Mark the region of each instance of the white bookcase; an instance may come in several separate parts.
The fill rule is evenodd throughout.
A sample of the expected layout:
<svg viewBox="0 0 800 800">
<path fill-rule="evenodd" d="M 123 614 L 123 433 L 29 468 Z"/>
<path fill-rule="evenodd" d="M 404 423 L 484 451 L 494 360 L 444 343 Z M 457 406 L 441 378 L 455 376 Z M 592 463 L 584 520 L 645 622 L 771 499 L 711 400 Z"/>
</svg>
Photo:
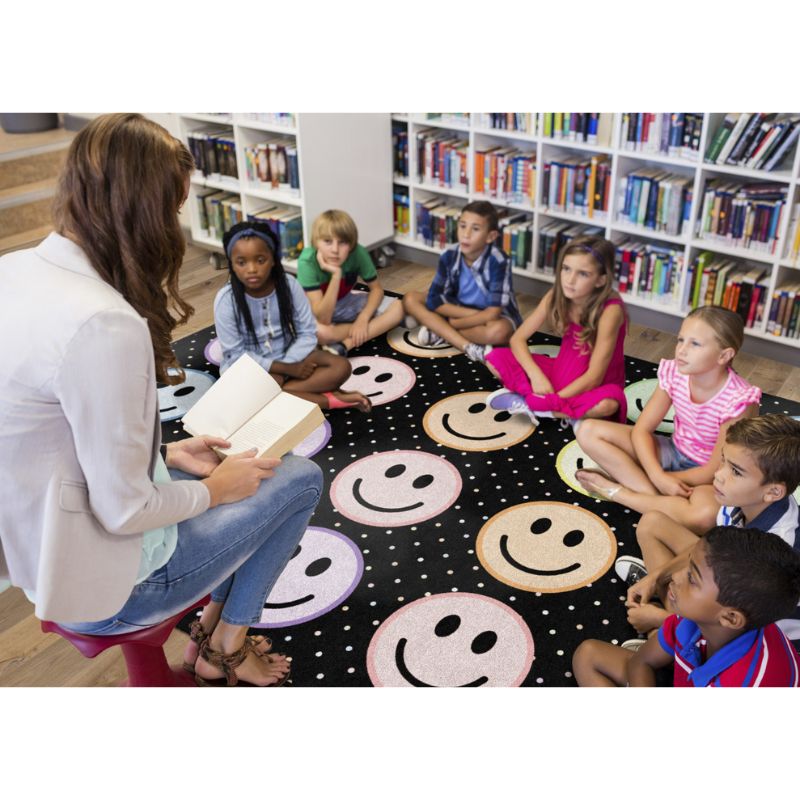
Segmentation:
<svg viewBox="0 0 800 800">
<path fill-rule="evenodd" d="M 800 281 L 800 262 L 788 258 L 789 225 L 794 205 L 800 202 L 800 149 L 795 145 L 782 171 L 768 171 L 707 164 L 702 159 L 709 143 L 725 115 L 721 113 L 704 113 L 699 149 L 695 158 L 675 157 L 628 149 L 621 140 L 623 117 L 621 113 L 611 114 L 610 139 L 605 146 L 543 136 L 543 114 L 531 114 L 531 132 L 481 127 L 479 114 L 447 115 L 392 113 L 393 129 L 407 130 L 409 176 L 393 176 L 393 192 L 404 186 L 409 195 L 410 233 L 404 236 L 395 236 L 395 242 L 421 251 L 439 254 L 442 248 L 428 246 L 417 238 L 415 203 L 438 195 L 457 206 L 478 199 L 487 199 L 498 207 L 527 212 L 532 220 L 532 260 L 524 267 L 514 267 L 514 274 L 552 284 L 553 277 L 537 269 L 540 229 L 553 220 L 563 220 L 603 228 L 605 236 L 616 243 L 628 237 L 647 243 L 683 248 L 684 266 L 678 297 L 682 297 L 687 270 L 698 253 L 704 250 L 739 259 L 745 264 L 766 266 L 768 274 L 766 305 L 762 321 L 745 332 L 749 336 L 800 348 L 800 340 L 766 333 L 766 324 L 774 290 L 788 279 Z M 779 223 L 777 244 L 774 253 L 728 246 L 712 239 L 700 239 L 696 233 L 706 179 L 723 177 L 734 180 L 784 183 L 787 188 L 787 200 Z M 693 201 L 688 230 L 684 235 L 674 236 L 619 221 L 620 187 L 629 171 L 646 167 L 664 169 L 693 179 Z M 549 209 L 542 195 L 542 165 L 556 154 L 584 154 L 588 152 L 606 154 L 611 162 L 609 207 L 607 216 L 590 218 Z M 535 151 L 537 167 L 536 201 L 530 206 L 507 203 L 502 200 L 473 193 L 475 149 L 488 144 L 510 145 L 522 151 Z M 467 170 L 468 190 L 442 188 L 423 183 L 417 177 L 417 136 L 421 130 L 442 128 L 468 142 Z M 635 290 L 624 295 L 627 304 L 682 319 L 687 311 L 676 302 L 659 302 L 639 297 Z"/>
<path fill-rule="evenodd" d="M 393 239 L 391 185 L 390 115 L 386 113 L 346 114 L 298 113 L 264 121 L 269 115 L 243 114 L 198 114 L 175 114 L 180 137 L 186 142 L 188 133 L 210 126 L 230 129 L 236 148 L 238 179 L 217 175 L 204 176 L 198 170 L 192 177 L 188 204 L 193 242 L 217 253 L 222 253 L 221 241 L 205 236 L 201 229 L 195 194 L 205 188 L 224 190 L 239 195 L 244 218 L 270 203 L 289 209 L 298 208 L 302 214 L 303 242 L 309 244 L 312 223 L 318 214 L 330 208 L 342 208 L 353 217 L 358 227 L 360 243 L 368 249 Z M 244 148 L 277 137 L 293 140 L 298 151 L 299 190 L 279 191 L 266 184 L 248 182 Z M 295 270 L 296 262 L 289 259 L 284 261 L 289 270 Z"/>
</svg>

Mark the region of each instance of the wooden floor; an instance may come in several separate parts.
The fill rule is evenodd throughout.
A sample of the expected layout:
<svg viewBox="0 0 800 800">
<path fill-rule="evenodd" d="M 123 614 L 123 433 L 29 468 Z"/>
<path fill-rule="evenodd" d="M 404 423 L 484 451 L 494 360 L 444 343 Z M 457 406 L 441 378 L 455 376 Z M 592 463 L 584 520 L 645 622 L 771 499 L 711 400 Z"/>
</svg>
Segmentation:
<svg viewBox="0 0 800 800">
<path fill-rule="evenodd" d="M 20 590 L 13 587 L 0 595 L 0 686 L 113 686 L 125 679 L 124 663 L 117 647 L 93 660 L 84 659 L 67 642 L 52 634 L 41 634 L 38 620 L 32 615 L 32 607 Z M 181 278 L 182 296 L 195 307 L 195 314 L 189 322 L 175 331 L 176 339 L 213 324 L 213 298 L 227 279 L 227 270 L 214 270 L 206 251 L 191 245 L 187 251 Z M 742 353 L 736 357 L 736 367 L 741 375 L 768 393 L 800 402 L 800 368 Z M 673 354 L 675 342 L 673 335 L 632 323 L 625 345 L 625 354 L 655 362 Z M 379 272 L 384 288 L 399 292 L 428 289 L 433 269 L 404 261 L 399 261 Z M 171 662 L 179 662 L 187 636 L 176 630 L 167 642 L 166 651 Z M 523 317 L 535 306 L 538 298 L 522 294 L 518 298 Z"/>
</svg>

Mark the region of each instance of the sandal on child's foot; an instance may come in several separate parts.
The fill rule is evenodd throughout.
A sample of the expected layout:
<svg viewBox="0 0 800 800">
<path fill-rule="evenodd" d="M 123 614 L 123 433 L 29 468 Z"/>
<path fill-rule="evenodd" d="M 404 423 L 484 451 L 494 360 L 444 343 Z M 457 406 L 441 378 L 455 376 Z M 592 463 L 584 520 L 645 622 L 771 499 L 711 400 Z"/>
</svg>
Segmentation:
<svg viewBox="0 0 800 800">
<path fill-rule="evenodd" d="M 184 660 L 182 667 L 184 670 L 193 675 L 195 674 L 195 664 L 201 648 L 203 644 L 208 638 L 210 634 L 205 631 L 200 620 L 196 619 L 191 624 L 189 634 L 190 640 L 196 644 L 198 649 L 195 657 L 195 661 L 191 662 Z M 266 657 L 271 661 L 270 655 L 273 642 L 267 637 L 259 635 L 257 636 L 247 636 L 246 639 L 250 644 L 254 652 L 260 657 Z M 273 654 L 271 655 L 279 656 L 283 654 Z"/>
<path fill-rule="evenodd" d="M 284 685 L 291 675 L 290 669 L 274 683 L 263 685 L 241 680 L 235 671 L 246 659 L 250 652 L 255 653 L 252 642 L 252 637 L 247 637 L 241 648 L 229 654 L 211 649 L 209 637 L 202 644 L 198 658 L 223 672 L 223 676 L 219 678 L 204 678 L 195 672 L 195 681 L 198 686 L 216 687 L 215 686 L 272 688 Z"/>
</svg>

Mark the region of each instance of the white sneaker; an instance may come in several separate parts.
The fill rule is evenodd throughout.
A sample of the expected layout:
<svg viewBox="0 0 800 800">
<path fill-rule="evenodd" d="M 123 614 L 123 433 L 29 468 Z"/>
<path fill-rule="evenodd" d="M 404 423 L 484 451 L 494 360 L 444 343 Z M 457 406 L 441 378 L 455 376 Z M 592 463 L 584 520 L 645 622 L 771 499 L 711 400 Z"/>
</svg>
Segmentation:
<svg viewBox="0 0 800 800">
<path fill-rule="evenodd" d="M 631 586 L 647 575 L 647 570 L 642 559 L 631 556 L 620 556 L 615 563 L 615 571 L 618 577 L 626 583 L 626 585 Z"/>
<path fill-rule="evenodd" d="M 538 425 L 539 421 L 535 413 L 530 409 L 522 396 L 512 392 L 507 389 L 503 388 L 489 394 L 487 398 L 487 403 L 492 409 L 506 411 L 511 414 L 523 414 L 527 415 L 534 426 Z"/>
<path fill-rule="evenodd" d="M 418 344 L 424 347 L 428 347 L 437 346 L 444 343 L 445 341 L 443 337 L 439 336 L 430 330 L 425 326 L 420 326 L 417 332 L 417 340 Z"/>
<path fill-rule="evenodd" d="M 474 343 L 469 343 L 465 346 L 464 353 L 471 361 L 479 363 L 485 363 L 486 348 L 484 346 Z"/>
</svg>

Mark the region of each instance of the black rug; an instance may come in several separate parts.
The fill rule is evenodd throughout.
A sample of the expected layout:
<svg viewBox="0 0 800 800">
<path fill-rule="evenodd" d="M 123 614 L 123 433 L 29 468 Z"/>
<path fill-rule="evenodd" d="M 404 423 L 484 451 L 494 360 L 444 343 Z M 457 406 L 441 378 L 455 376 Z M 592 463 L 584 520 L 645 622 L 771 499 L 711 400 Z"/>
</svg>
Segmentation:
<svg viewBox="0 0 800 800">
<path fill-rule="evenodd" d="M 487 370 L 449 348 L 419 348 L 406 330 L 401 328 L 350 353 L 354 373 L 347 385 L 371 396 L 375 407 L 368 416 L 353 410 L 326 412 L 327 423 L 298 448 L 320 465 L 326 476 L 324 494 L 300 547 L 270 595 L 261 630 L 293 658 L 293 686 L 512 686 L 574 686 L 570 656 L 586 637 L 619 643 L 636 635 L 625 619 L 624 587 L 613 571 L 614 558 L 624 553 L 639 554 L 634 533 L 639 514 L 586 495 L 570 476 L 585 462 L 571 430 L 545 418 L 535 430 L 526 420 L 487 408 L 485 398 L 499 385 Z M 184 438 L 179 418 L 217 375 L 212 327 L 174 343 L 179 362 L 190 371 L 186 385 L 160 390 L 164 442 Z M 634 418 L 655 385 L 656 364 L 627 357 L 629 415 Z M 800 415 L 800 404 L 764 395 L 761 411 Z M 555 352 L 559 339 L 538 333 L 530 341 L 538 352 Z M 180 626 L 188 631 L 189 617 Z"/>
</svg>

